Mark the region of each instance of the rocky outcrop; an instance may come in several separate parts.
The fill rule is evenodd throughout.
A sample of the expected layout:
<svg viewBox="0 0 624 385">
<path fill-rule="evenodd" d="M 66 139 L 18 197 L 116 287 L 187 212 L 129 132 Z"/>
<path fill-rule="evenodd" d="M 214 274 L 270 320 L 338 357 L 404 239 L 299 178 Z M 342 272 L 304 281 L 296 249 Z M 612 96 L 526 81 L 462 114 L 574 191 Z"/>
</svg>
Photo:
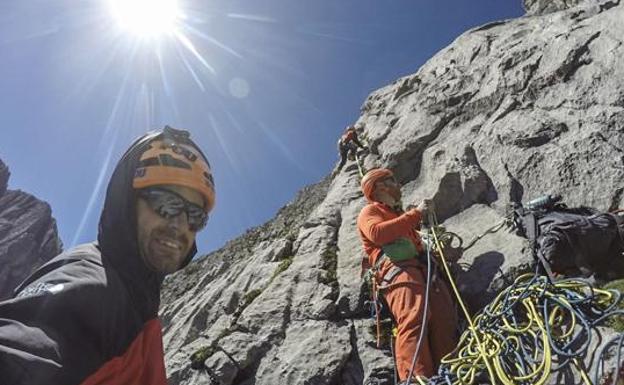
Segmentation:
<svg viewBox="0 0 624 385">
<path fill-rule="evenodd" d="M 573 7 L 584 1 L 594 1 L 592 0 L 524 0 L 523 3 L 525 9 L 529 15 L 538 15 L 564 10 Z"/>
<path fill-rule="evenodd" d="M 372 151 L 363 158 L 364 168 L 391 167 L 403 186 L 404 203 L 416 203 L 428 196 L 436 202 L 438 218 L 450 230 L 457 232 L 466 242 L 507 217 L 508 204 L 555 192 L 563 195 L 568 204 L 592 206 L 604 210 L 622 207 L 624 171 L 624 68 L 620 59 L 624 53 L 624 7 L 611 1 L 590 1 L 557 12 L 492 23 L 468 31 L 414 73 L 372 93 L 364 103 L 356 126 L 367 139 Z M 162 311 L 168 372 L 172 384 L 391 384 L 392 364 L 388 350 L 374 349 L 370 321 L 363 306 L 367 295 L 360 278 L 361 247 L 354 222 L 363 204 L 356 165 L 350 163 L 333 179 L 310 188 L 288 207 L 292 212 L 254 230 L 167 281 Z M 474 311 L 533 263 L 524 240 L 504 230 L 483 238 L 463 255 L 455 270 L 459 287 L 470 308 Z M 268 229 L 289 218 L 289 233 Z"/>
<path fill-rule="evenodd" d="M 6 192 L 10 175 L 10 172 L 7 166 L 0 159 L 0 196 L 1 196 Z"/>
<path fill-rule="evenodd" d="M 12 296 L 13 289 L 25 279 L 31 272 L 62 251 L 62 246 L 57 234 L 56 222 L 51 215 L 51 210 L 49 205 L 24 192 L 7 190 L 8 179 L 10 174 L 7 166 L 0 159 L 0 267 L 0 300 L 6 299 Z"/>
<path fill-rule="evenodd" d="M 600 1 L 592 0 L 524 0 L 523 4 L 528 16 L 529 15 L 541 15 L 569 9 L 581 4 L 585 6 L 598 6 L 601 11 L 619 5 L 621 0 Z"/>
</svg>

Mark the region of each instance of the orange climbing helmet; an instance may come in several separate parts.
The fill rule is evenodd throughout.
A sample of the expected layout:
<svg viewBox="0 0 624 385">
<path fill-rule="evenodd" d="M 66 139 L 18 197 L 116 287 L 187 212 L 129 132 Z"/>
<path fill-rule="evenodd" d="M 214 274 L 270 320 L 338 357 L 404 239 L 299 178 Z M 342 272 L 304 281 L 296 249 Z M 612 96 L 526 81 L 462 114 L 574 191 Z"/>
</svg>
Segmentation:
<svg viewBox="0 0 624 385">
<path fill-rule="evenodd" d="M 361 188 L 366 199 L 370 202 L 374 201 L 374 196 L 375 186 L 377 182 L 385 178 L 391 177 L 395 176 L 394 175 L 391 170 L 384 168 L 377 168 L 369 171 L 365 174 L 361 181 Z"/>
<path fill-rule="evenodd" d="M 133 188 L 140 189 L 153 186 L 170 184 L 187 187 L 196 190 L 203 196 L 205 203 L 205 211 L 210 213 L 215 203 L 215 194 L 214 181 L 209 163 L 198 148 L 190 140 L 188 132 L 181 130 L 175 130 L 167 125 L 162 135 L 149 142 L 148 147 L 141 155 L 133 180 Z"/>
</svg>

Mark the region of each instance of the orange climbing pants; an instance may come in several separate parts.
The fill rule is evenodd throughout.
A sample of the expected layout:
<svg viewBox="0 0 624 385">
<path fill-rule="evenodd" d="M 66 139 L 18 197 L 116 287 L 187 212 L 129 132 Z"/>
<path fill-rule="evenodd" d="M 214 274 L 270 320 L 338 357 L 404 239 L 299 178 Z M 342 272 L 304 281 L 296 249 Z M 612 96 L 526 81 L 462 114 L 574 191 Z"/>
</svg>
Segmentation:
<svg viewBox="0 0 624 385">
<path fill-rule="evenodd" d="M 398 332 L 395 345 L 395 357 L 399 378 L 403 381 L 407 379 L 423 325 L 427 325 L 412 375 L 430 377 L 435 374 L 440 363 L 441 358 L 454 349 L 457 343 L 457 313 L 447 284 L 437 276 L 433 281 L 429 291 L 428 313 L 425 317 L 424 311 L 426 282 L 426 268 L 410 266 L 404 268 L 392 281 L 388 288 L 384 290 L 384 298 L 397 324 Z"/>
</svg>

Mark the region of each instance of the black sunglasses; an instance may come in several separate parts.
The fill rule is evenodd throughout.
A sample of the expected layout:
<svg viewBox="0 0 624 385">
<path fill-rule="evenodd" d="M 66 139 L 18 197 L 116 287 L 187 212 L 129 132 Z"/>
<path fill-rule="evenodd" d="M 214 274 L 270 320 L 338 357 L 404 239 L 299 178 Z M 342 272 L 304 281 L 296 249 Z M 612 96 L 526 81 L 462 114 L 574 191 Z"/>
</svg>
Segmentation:
<svg viewBox="0 0 624 385">
<path fill-rule="evenodd" d="M 175 192 L 162 188 L 147 188 L 138 191 L 138 196 L 146 201 L 152 210 L 162 217 L 168 219 L 173 218 L 184 212 L 186 213 L 190 231 L 196 232 L 202 229 L 206 224 L 208 219 L 208 215 L 203 208 L 196 204 L 190 202 Z"/>
</svg>

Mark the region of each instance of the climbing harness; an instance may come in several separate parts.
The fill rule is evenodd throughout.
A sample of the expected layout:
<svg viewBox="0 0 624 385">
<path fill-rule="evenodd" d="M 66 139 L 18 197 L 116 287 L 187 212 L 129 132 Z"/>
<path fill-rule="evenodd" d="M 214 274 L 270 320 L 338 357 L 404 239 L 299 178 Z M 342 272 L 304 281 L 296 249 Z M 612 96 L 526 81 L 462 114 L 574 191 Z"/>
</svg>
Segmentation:
<svg viewBox="0 0 624 385">
<path fill-rule="evenodd" d="M 380 255 L 377 259 L 375 265 L 370 268 L 365 275 L 365 279 L 369 284 L 371 288 L 371 305 L 372 314 L 375 319 L 376 325 L 376 338 L 377 348 L 381 348 L 381 322 L 386 306 L 382 296 L 381 295 L 381 291 L 390 287 L 391 283 L 398 274 L 402 271 L 400 267 L 394 265 L 383 277 L 379 278 L 378 274 L 384 261 L 389 258 L 385 255 Z"/>
<path fill-rule="evenodd" d="M 618 385 L 624 371 L 624 332 L 612 338 L 597 352 L 590 351 L 597 328 L 615 317 L 624 317 L 624 311 L 616 308 L 622 294 L 618 290 L 595 288 L 585 279 L 555 279 L 547 262 L 536 252 L 539 227 L 535 215 L 524 217 L 524 226 L 536 263 L 536 273 L 522 275 L 496 296 L 494 300 L 473 317 L 469 313 L 452 276 L 444 253 L 445 247 L 457 241 L 462 252 L 468 250 L 486 235 L 499 231 L 507 225 L 515 225 L 513 213 L 479 235 L 463 247 L 463 239 L 455 233 L 448 232 L 438 224 L 436 215 L 432 213 L 429 221 L 430 227 L 427 232 L 420 232 L 427 254 L 427 281 L 424 303 L 425 313 L 429 306 L 429 292 L 432 276 L 432 252 L 436 252 L 449 284 L 468 324 L 455 349 L 442 359 L 437 374 L 431 378 L 411 377 L 426 334 L 426 323 L 423 324 L 407 380 L 403 384 L 434 385 L 473 385 L 487 383 L 494 385 L 544 385 L 552 376 L 576 373 L 584 385 Z M 532 209 L 541 209 L 558 201 L 552 197 L 530 201 Z M 379 288 L 386 288 L 400 269 L 391 276 L 384 277 L 385 285 L 374 286 L 374 300 L 380 300 Z M 615 357 L 615 371 L 606 372 L 604 364 Z M 383 260 L 388 257 L 382 256 L 370 273 L 375 276 Z M 593 379 L 589 371 L 594 371 Z M 380 330 L 378 326 L 378 344 Z"/>
<path fill-rule="evenodd" d="M 383 262 L 390 259 L 389 255 L 383 254 L 377 258 L 376 264 L 367 271 L 366 278 L 371 286 L 371 295 L 374 306 L 373 312 L 375 317 L 377 337 L 377 347 L 381 348 L 381 318 L 383 303 L 382 291 L 393 286 L 392 281 L 402 270 L 399 266 L 393 265 L 387 273 L 382 277 L 377 277 Z M 437 273 L 432 260 L 432 252 L 433 248 L 431 243 L 425 243 L 427 273 L 425 289 L 424 310 L 424 314 L 429 313 L 429 304 L 431 284 L 434 280 L 433 275 Z M 410 385 L 417 358 L 421 350 L 424 339 L 427 334 L 427 323 L 423 322 L 415 351 L 410 368 L 407 381 L 402 384 Z M 396 336 L 394 332 L 397 328 L 393 328 L 393 334 L 391 338 L 391 349 L 396 372 L 396 362 L 393 342 L 392 341 Z M 439 231 L 442 227 L 437 225 L 437 221 L 433 216 L 429 223 L 435 223 Z M 452 236 L 447 235 L 449 242 L 452 242 Z M 397 378 L 395 375 L 395 384 L 397 384 Z M 451 233 L 445 232 L 445 234 L 453 234 Z M 426 263 L 422 259 L 421 262 Z M 423 231 L 422 234 L 427 234 Z M 417 380 L 422 382 L 422 379 Z"/>
<path fill-rule="evenodd" d="M 368 150 L 368 148 L 361 143 L 357 136 L 356 130 L 351 125 L 338 140 L 337 145 L 341 159 L 338 167 L 335 171 L 339 171 L 344 165 L 347 160 L 354 161 L 355 159 L 357 165 L 360 178 L 364 177 L 364 172 L 358 152 L 358 148 L 364 150 Z"/>
</svg>

